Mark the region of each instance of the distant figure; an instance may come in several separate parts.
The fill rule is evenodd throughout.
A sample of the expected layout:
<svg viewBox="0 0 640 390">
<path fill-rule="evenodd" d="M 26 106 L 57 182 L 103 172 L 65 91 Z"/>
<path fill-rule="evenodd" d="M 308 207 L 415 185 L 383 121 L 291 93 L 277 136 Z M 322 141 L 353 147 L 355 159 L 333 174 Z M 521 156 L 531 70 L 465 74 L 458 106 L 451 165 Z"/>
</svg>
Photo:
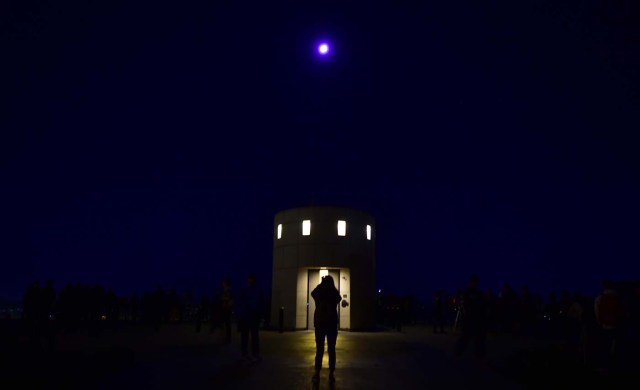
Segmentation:
<svg viewBox="0 0 640 390">
<path fill-rule="evenodd" d="M 573 303 L 570 295 L 569 291 L 565 289 L 561 292 L 560 296 L 560 300 L 558 304 L 558 318 L 557 325 L 559 330 L 559 334 L 563 339 L 567 339 L 569 337 L 570 327 L 568 319 L 567 314 L 572 303 Z"/>
<path fill-rule="evenodd" d="M 39 282 L 33 282 L 27 289 L 24 295 L 23 302 L 23 320 L 25 323 L 27 328 L 33 328 L 37 322 L 38 310 L 39 303 L 40 297 L 40 287 Z"/>
<path fill-rule="evenodd" d="M 341 300 L 340 294 L 336 288 L 332 277 L 328 275 L 323 277 L 321 282 L 311 293 L 315 303 L 314 321 L 316 345 L 315 370 L 313 381 L 317 383 L 319 380 L 319 374 L 321 369 L 324 352 L 324 344 L 326 336 L 329 358 L 329 365 L 330 373 L 329 377 L 330 383 L 334 383 L 335 379 L 334 374 L 336 362 L 336 351 L 335 349 L 338 331 L 338 319 L 337 306 Z"/>
<path fill-rule="evenodd" d="M 39 344 L 39 331 L 41 320 L 39 311 L 41 296 L 41 290 L 39 282 L 35 281 L 29 286 L 25 292 L 23 300 L 23 324 L 32 343 L 35 346 Z"/>
<path fill-rule="evenodd" d="M 233 309 L 233 294 L 230 280 L 228 277 L 224 279 L 222 284 L 223 290 L 220 297 L 220 308 L 221 322 L 224 332 L 224 339 L 225 343 L 231 343 L 231 320 Z"/>
<path fill-rule="evenodd" d="M 493 289 L 489 288 L 486 292 L 485 296 L 485 300 L 487 308 L 487 331 L 493 332 L 497 332 L 500 330 L 498 321 L 500 314 L 499 305 Z"/>
<path fill-rule="evenodd" d="M 567 335 L 566 340 L 573 345 L 580 345 L 584 338 L 585 329 L 584 328 L 584 313 L 583 298 L 581 294 L 575 292 L 573 301 L 567 312 Z"/>
<path fill-rule="evenodd" d="M 56 303 L 56 293 L 53 281 L 49 280 L 40 293 L 40 302 L 39 315 L 41 319 L 39 322 L 40 329 L 39 330 L 46 341 L 49 351 L 53 351 L 55 344 L 55 322 L 54 324 L 55 315 L 54 311 Z"/>
<path fill-rule="evenodd" d="M 475 275 L 470 278 L 468 287 L 464 292 L 462 296 L 461 309 L 461 335 L 456 346 L 456 354 L 460 357 L 464 352 L 473 337 L 475 344 L 475 356 L 480 359 L 484 358 L 485 352 L 486 324 L 486 318 L 487 314 L 484 294 L 479 290 L 479 278 Z"/>
<path fill-rule="evenodd" d="M 137 323 L 139 319 L 140 301 L 136 293 L 131 298 L 131 321 L 135 323 Z"/>
<path fill-rule="evenodd" d="M 402 307 L 402 302 L 400 297 L 395 295 L 390 295 L 392 307 L 391 305 L 392 313 L 392 326 L 396 331 L 401 332 L 402 330 L 402 322 L 403 318 Z"/>
<path fill-rule="evenodd" d="M 261 360 L 260 354 L 259 333 L 259 328 L 262 312 L 263 314 L 263 299 L 262 294 L 257 284 L 255 274 L 249 274 L 246 288 L 242 291 L 240 295 L 237 309 L 237 313 L 241 335 L 241 349 L 243 361 L 251 361 L 256 362 Z M 251 338 L 251 357 L 248 353 L 248 349 L 249 335 Z"/>
<path fill-rule="evenodd" d="M 500 299 L 501 305 L 502 327 L 503 333 L 513 333 L 516 329 L 516 323 L 518 319 L 520 303 L 517 294 L 509 284 L 505 283 L 501 292 Z"/>
<path fill-rule="evenodd" d="M 630 316 L 630 328 L 636 333 L 640 333 L 640 282 L 638 285 L 634 287 L 631 296 L 629 308 Z"/>
<path fill-rule="evenodd" d="M 556 292 L 552 290 L 549 295 L 549 300 L 545 307 L 544 312 L 545 325 L 547 336 L 557 337 L 557 333 L 556 328 L 559 310 L 559 305 L 557 301 L 557 297 Z"/>
<path fill-rule="evenodd" d="M 595 299 L 595 312 L 596 320 L 602 333 L 603 344 L 604 350 L 602 354 L 602 363 L 611 364 L 616 355 L 617 344 L 619 343 L 620 331 L 624 317 L 624 309 L 619 295 L 611 281 L 606 280 L 602 282 L 603 292 Z"/>
<path fill-rule="evenodd" d="M 433 333 L 436 334 L 438 333 L 438 329 L 440 329 L 440 333 L 444 334 L 445 332 L 444 328 L 445 314 L 445 305 L 443 293 L 437 290 L 434 294 L 433 319 Z"/>
<path fill-rule="evenodd" d="M 152 324 L 155 331 L 159 332 L 162 323 L 168 320 L 167 316 L 168 312 L 167 305 L 167 301 L 165 291 L 160 287 L 158 287 L 152 296 L 151 301 L 151 312 Z"/>
<path fill-rule="evenodd" d="M 40 309 L 41 315 L 44 319 L 48 320 L 50 315 L 52 314 L 55 307 L 56 294 L 53 281 L 49 280 L 46 285 L 41 291 L 40 298 Z"/>
<path fill-rule="evenodd" d="M 200 301 L 200 304 L 196 306 L 196 331 L 197 333 L 201 331 L 201 327 L 203 322 L 207 321 L 209 316 L 209 312 L 210 306 L 209 299 L 206 294 L 203 294 Z"/>
<path fill-rule="evenodd" d="M 455 295 L 452 301 L 454 308 L 455 312 L 455 318 L 453 328 L 454 331 L 458 331 L 460 329 L 461 325 L 461 305 L 462 297 L 463 293 L 461 289 L 457 289 L 455 293 Z"/>
<path fill-rule="evenodd" d="M 523 288 L 521 303 L 520 306 L 520 317 L 519 321 L 521 326 L 521 331 L 524 336 L 529 337 L 533 336 L 535 328 L 537 316 L 537 310 L 535 300 L 527 287 Z"/>
</svg>

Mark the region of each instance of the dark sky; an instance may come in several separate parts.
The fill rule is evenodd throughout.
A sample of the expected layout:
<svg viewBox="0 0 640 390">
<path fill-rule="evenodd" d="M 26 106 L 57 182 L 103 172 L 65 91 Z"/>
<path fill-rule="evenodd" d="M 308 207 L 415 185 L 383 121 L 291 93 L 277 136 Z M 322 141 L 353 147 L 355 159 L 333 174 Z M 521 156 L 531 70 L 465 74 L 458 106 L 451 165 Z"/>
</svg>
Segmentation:
<svg viewBox="0 0 640 390">
<path fill-rule="evenodd" d="M 433 289 L 463 285 L 471 272 L 479 273 L 486 287 L 530 285 L 535 291 L 564 287 L 593 291 L 602 277 L 637 279 L 640 268 L 640 159 L 637 133 L 640 128 L 640 19 L 632 1 L 479 1 L 309 2 L 275 5 L 267 1 L 47 1 L 7 0 L 0 3 L 0 297 L 18 298 L 29 281 L 54 279 L 58 287 L 69 281 L 104 284 L 123 294 L 162 286 L 210 291 L 227 273 L 239 282 L 248 271 L 256 271 L 266 286 L 270 284 L 273 215 L 281 209 L 312 204 L 345 206 L 369 210 L 377 220 L 378 282 L 382 289 L 426 295 Z M 332 41 L 333 57 L 321 62 L 314 54 L 314 42 L 323 37 Z"/>
</svg>

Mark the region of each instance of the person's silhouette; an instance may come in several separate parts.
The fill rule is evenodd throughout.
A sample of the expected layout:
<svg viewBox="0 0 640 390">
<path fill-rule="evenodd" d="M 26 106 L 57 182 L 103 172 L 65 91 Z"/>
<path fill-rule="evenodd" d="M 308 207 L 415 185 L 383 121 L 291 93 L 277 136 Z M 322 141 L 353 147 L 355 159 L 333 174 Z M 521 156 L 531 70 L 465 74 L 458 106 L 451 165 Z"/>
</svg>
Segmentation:
<svg viewBox="0 0 640 390">
<path fill-rule="evenodd" d="M 37 280 L 29 286 L 25 293 L 23 303 L 23 322 L 31 341 L 35 346 L 38 342 L 38 328 L 40 320 L 39 318 L 40 314 L 39 312 L 41 292 L 40 284 Z"/>
<path fill-rule="evenodd" d="M 224 337 L 225 343 L 231 343 L 231 319 L 233 308 L 233 292 L 230 278 L 226 277 L 223 281 L 222 286 L 222 292 L 220 298 L 220 303 L 221 318 L 222 324 L 224 331 Z"/>
<path fill-rule="evenodd" d="M 434 294 L 433 319 L 433 333 L 437 334 L 439 329 L 441 333 L 445 333 L 444 327 L 445 305 L 444 298 L 444 294 L 437 290 Z"/>
<path fill-rule="evenodd" d="M 486 321 L 486 306 L 483 293 L 479 289 L 479 278 L 475 275 L 470 278 L 468 287 L 462 295 L 461 309 L 462 333 L 456 345 L 456 355 L 460 356 L 468 346 L 470 339 L 474 338 L 475 344 L 475 352 L 476 358 L 482 359 L 485 355 Z"/>
<path fill-rule="evenodd" d="M 53 281 L 49 280 L 46 285 L 41 291 L 41 297 L 40 308 L 42 321 L 40 330 L 47 341 L 47 344 L 49 351 L 53 351 L 55 343 L 55 315 L 54 311 L 56 303 L 56 294 Z"/>
<path fill-rule="evenodd" d="M 331 383 L 335 382 L 334 374 L 336 362 L 336 351 L 335 349 L 338 331 L 338 321 L 337 306 L 341 300 L 340 294 L 336 288 L 332 277 L 328 275 L 323 278 L 321 283 L 313 290 L 311 294 L 315 302 L 314 323 L 315 329 L 316 349 L 314 382 L 318 382 L 324 353 L 324 344 L 326 336 L 329 358 L 329 364 L 330 374 L 329 379 Z"/>
<path fill-rule="evenodd" d="M 261 360 L 260 354 L 259 331 L 259 327 L 263 310 L 263 299 L 261 291 L 257 285 L 255 274 L 249 274 L 246 288 L 240 293 L 237 312 L 241 337 L 241 349 L 243 360 L 250 360 L 257 361 Z M 248 346 L 249 336 L 251 336 L 251 360 L 248 354 Z"/>
</svg>

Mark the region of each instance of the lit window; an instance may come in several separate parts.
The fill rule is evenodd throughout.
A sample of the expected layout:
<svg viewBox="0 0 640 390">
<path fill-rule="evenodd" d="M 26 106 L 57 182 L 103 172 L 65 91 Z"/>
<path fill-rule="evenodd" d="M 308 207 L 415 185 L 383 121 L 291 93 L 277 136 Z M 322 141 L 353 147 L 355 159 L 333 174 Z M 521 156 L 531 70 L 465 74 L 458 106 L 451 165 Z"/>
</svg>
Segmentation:
<svg viewBox="0 0 640 390">
<path fill-rule="evenodd" d="M 366 228 L 366 230 L 367 240 L 371 240 L 372 232 L 371 225 L 367 225 Z"/>
<path fill-rule="evenodd" d="M 329 271 L 325 269 L 326 270 L 320 270 L 319 274 L 321 279 L 325 277 L 326 276 L 328 276 L 329 272 Z"/>
<path fill-rule="evenodd" d="M 282 235 L 282 224 L 278 224 L 277 229 L 277 238 L 280 239 L 281 239 Z"/>
<path fill-rule="evenodd" d="M 346 236 L 346 221 L 341 221 L 338 221 L 337 228 L 338 232 L 338 236 Z"/>
<path fill-rule="evenodd" d="M 302 224 L 302 234 L 305 236 L 309 236 L 311 231 L 311 221 L 309 220 L 304 220 Z"/>
</svg>

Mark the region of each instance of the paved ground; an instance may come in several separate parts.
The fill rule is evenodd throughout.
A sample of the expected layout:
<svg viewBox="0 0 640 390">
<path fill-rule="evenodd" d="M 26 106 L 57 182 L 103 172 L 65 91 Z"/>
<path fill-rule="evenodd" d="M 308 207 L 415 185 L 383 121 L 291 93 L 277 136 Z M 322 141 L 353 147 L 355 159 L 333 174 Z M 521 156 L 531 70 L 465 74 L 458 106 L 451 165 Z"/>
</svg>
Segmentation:
<svg viewBox="0 0 640 390">
<path fill-rule="evenodd" d="M 100 334 L 81 332 L 59 335 L 54 352 L 45 352 L 41 344 L 35 343 L 18 327 L 18 322 L 0 324 L 0 389 L 228 389 L 310 389 L 315 347 L 313 332 L 278 333 L 261 331 L 263 361 L 254 365 L 241 364 L 237 332 L 231 345 L 222 344 L 220 334 L 196 333 L 193 325 L 164 325 L 158 333 L 144 326 L 120 325 L 119 330 L 103 330 Z M 451 355 L 457 335 L 433 335 L 429 329 L 422 327 L 405 327 L 402 332 L 353 333 L 341 332 L 338 337 L 337 354 L 336 389 L 510 389 L 519 387 L 515 382 L 526 384 L 528 389 L 573 388 L 638 388 L 637 364 L 629 364 L 629 371 L 602 375 L 581 367 L 579 360 L 580 354 L 569 353 L 561 343 L 491 335 L 488 340 L 488 356 L 485 362 L 476 362 L 469 354 L 461 359 Z M 328 389 L 327 370 L 323 370 L 319 389 Z"/>
<path fill-rule="evenodd" d="M 312 332 L 279 333 L 273 332 L 261 332 L 263 359 L 260 363 L 249 365 L 240 363 L 237 341 L 229 345 L 221 345 L 215 336 L 200 334 L 179 335 L 184 329 L 166 326 L 160 333 L 151 335 L 147 346 L 137 351 L 134 364 L 104 379 L 99 388 L 144 388 L 173 389 L 178 388 L 201 389 L 215 388 L 252 389 L 258 388 L 277 389 L 302 389 L 313 388 L 310 379 L 313 373 L 314 341 Z M 452 389 L 479 388 L 504 389 L 517 388 L 484 364 L 479 364 L 470 358 L 456 359 L 449 352 L 454 341 L 452 336 L 431 335 L 424 329 L 409 328 L 402 332 L 356 333 L 340 332 L 337 345 L 337 364 L 335 389 L 419 389 L 423 388 Z M 328 370 L 323 370 L 319 388 L 330 388 L 327 378 Z M 180 345 L 170 342 L 180 339 Z"/>
<path fill-rule="evenodd" d="M 0 332 L 0 388 L 156 389 L 252 389 L 260 387 L 267 389 L 313 389 L 311 382 L 315 349 L 313 333 L 308 331 L 285 333 L 261 331 L 263 361 L 252 365 L 240 364 L 239 335 L 234 333 L 233 344 L 222 344 L 220 334 L 196 333 L 193 325 L 164 325 L 158 333 L 144 326 L 123 326 L 117 330 L 103 330 L 99 335 L 82 332 L 59 335 L 54 352 L 44 352 L 25 336 L 15 337 L 19 332 L 6 329 Z M 519 350 L 533 351 L 542 348 L 534 343 L 502 336 L 488 338 L 488 359 L 480 364 L 471 357 L 471 350 L 464 358 L 456 358 L 451 354 L 457 335 L 432 335 L 430 329 L 422 327 L 407 327 L 401 332 L 354 333 L 339 332 L 337 347 L 336 389 L 419 389 L 423 388 L 450 389 L 482 388 L 501 389 L 517 388 L 514 379 L 522 383 L 522 377 L 510 375 L 526 364 L 505 369 Z M 548 388 L 549 379 L 541 377 L 538 369 L 532 373 L 545 386 L 533 388 Z M 319 388 L 328 389 L 327 370 L 323 370 Z M 556 365 L 567 372 L 565 362 Z M 570 381 L 575 381 L 575 375 L 568 375 Z M 531 381 L 531 375 L 523 381 Z"/>
</svg>

